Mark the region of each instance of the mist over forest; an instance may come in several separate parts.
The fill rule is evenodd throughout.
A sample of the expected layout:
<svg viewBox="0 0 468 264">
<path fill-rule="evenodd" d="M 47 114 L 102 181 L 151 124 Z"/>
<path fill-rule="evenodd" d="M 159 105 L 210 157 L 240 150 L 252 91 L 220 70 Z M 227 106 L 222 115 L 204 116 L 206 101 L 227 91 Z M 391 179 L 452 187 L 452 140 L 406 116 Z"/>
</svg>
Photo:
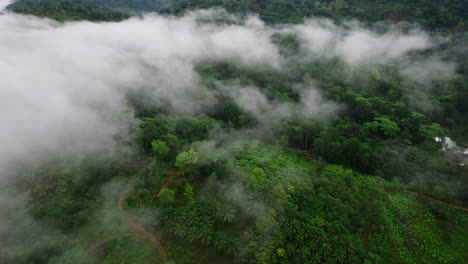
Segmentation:
<svg viewBox="0 0 468 264">
<path fill-rule="evenodd" d="M 73 263 L 216 263 L 467 263 L 468 227 L 468 67 L 467 2 L 462 0 L 319 1 L 265 0 L 135 1 L 113 0 L 0 0 L 0 237 L 0 263 L 50 264 Z"/>
</svg>

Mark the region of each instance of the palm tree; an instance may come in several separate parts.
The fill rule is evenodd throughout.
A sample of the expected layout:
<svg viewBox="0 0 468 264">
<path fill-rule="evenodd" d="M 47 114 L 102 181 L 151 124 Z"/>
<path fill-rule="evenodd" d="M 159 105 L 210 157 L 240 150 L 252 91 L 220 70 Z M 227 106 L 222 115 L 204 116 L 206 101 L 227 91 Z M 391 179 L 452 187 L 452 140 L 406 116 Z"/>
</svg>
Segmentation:
<svg viewBox="0 0 468 264">
<path fill-rule="evenodd" d="M 200 238 L 201 242 L 203 245 L 207 245 L 211 244 L 211 243 L 213 239 L 213 233 L 212 229 L 207 226 L 204 226 L 203 228 L 199 230 L 200 234 Z"/>
<path fill-rule="evenodd" d="M 239 249 L 238 241 L 230 237 L 224 233 L 217 233 L 216 239 L 214 244 L 215 244 L 216 249 L 219 251 L 223 251 L 226 255 L 230 255 L 233 256 L 237 254 Z"/>
<path fill-rule="evenodd" d="M 232 238 L 228 240 L 225 246 L 225 253 L 228 255 L 233 256 L 237 255 L 239 247 L 239 246 L 236 240 Z"/>
<path fill-rule="evenodd" d="M 339 248 L 335 248 L 332 254 L 333 258 L 335 259 L 337 263 L 345 263 L 346 257 L 346 249 L 345 249 L 342 247 L 337 247 Z"/>
<path fill-rule="evenodd" d="M 174 226 L 173 231 L 174 234 L 180 237 L 184 237 L 187 233 L 187 229 L 185 225 L 181 222 L 177 222 Z"/>
<path fill-rule="evenodd" d="M 229 207 L 221 207 L 216 213 L 218 218 L 223 222 L 227 223 L 231 223 L 235 220 L 236 216 L 236 212 L 233 208 Z"/>
<path fill-rule="evenodd" d="M 187 238 L 189 241 L 191 243 L 197 240 L 198 240 L 199 236 L 199 231 L 197 227 L 193 226 L 189 229 L 187 236 Z"/>
</svg>

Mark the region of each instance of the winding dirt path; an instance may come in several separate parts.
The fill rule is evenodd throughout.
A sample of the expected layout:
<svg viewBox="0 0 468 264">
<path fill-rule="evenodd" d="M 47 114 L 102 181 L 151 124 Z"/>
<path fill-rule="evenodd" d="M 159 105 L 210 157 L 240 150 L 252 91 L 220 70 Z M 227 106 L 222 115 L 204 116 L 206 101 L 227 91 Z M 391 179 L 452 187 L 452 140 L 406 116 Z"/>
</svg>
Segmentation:
<svg viewBox="0 0 468 264">
<path fill-rule="evenodd" d="M 451 207 L 460 209 L 466 211 L 464 212 L 468 211 L 468 209 L 458 205 L 439 200 L 430 196 L 413 191 L 397 189 L 389 188 L 385 188 L 385 191 L 390 192 L 399 192 L 408 193 L 422 197 L 432 200 L 437 202 L 442 203 Z"/>
<path fill-rule="evenodd" d="M 121 214 L 130 224 L 131 225 L 143 235 L 153 242 L 157 248 L 161 257 L 166 264 L 169 261 L 167 255 L 165 248 L 163 248 L 158 238 L 152 233 L 147 230 L 140 224 L 133 219 L 123 208 L 123 201 L 127 198 L 129 194 L 124 194 L 119 198 L 118 203 L 118 207 Z"/>
<path fill-rule="evenodd" d="M 160 189 L 157 193 L 150 197 L 152 198 L 159 197 L 160 194 L 162 190 L 166 189 L 170 184 L 175 176 L 175 174 L 172 174 L 168 179 L 166 182 Z"/>
<path fill-rule="evenodd" d="M 136 221 L 125 211 L 123 207 L 123 203 L 130 194 L 131 193 L 127 193 L 119 197 L 117 204 L 120 213 L 132 227 L 139 232 L 129 232 L 118 234 L 113 235 L 106 238 L 98 241 L 82 252 L 86 254 L 91 254 L 95 250 L 103 245 L 107 242 L 115 239 L 121 237 L 141 235 L 144 236 L 153 242 L 158 250 L 159 254 L 164 262 L 165 263 L 169 262 L 167 255 L 165 247 L 163 247 L 158 238 L 151 232 L 147 230 L 140 224 Z M 173 173 L 166 182 L 160 189 L 157 194 L 156 194 L 151 197 L 159 197 L 160 192 L 168 187 L 175 176 Z"/>
</svg>

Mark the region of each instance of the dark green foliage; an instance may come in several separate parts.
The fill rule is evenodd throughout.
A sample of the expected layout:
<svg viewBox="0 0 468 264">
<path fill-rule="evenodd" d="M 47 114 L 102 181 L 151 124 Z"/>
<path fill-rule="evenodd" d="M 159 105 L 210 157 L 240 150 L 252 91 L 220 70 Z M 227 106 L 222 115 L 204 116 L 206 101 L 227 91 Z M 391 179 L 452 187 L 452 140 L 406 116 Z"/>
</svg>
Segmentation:
<svg viewBox="0 0 468 264">
<path fill-rule="evenodd" d="M 20 263 L 159 263 L 160 259 L 150 241 L 143 237 L 120 237 L 106 243 L 96 257 L 84 256 L 82 247 L 101 239 L 98 229 L 118 233 L 133 228 L 117 207 L 117 193 L 110 203 L 123 227 L 99 226 L 93 212 L 103 208 L 103 184 L 119 179 L 131 186 L 132 191 L 124 202 L 124 209 L 146 228 L 162 239 L 173 263 L 278 263 L 283 264 L 330 263 L 466 263 L 467 216 L 464 211 L 405 190 L 410 189 L 456 204 L 467 204 L 467 166 L 458 165 L 466 157 L 451 151 L 440 151 L 444 144 L 433 139 L 450 135 L 466 141 L 468 110 L 467 61 L 457 52 L 451 53 L 443 47 L 436 48 L 458 63 L 455 76 L 450 80 L 434 82 L 427 94 L 431 108 L 415 107 L 417 84 L 405 82 L 397 61 L 389 65 L 375 65 L 352 72 L 340 58 L 302 61 L 305 51 L 296 35 L 276 33 L 271 36 L 285 60 L 287 71 L 278 72 L 261 68 L 242 67 L 233 63 L 200 63 L 195 69 L 200 77 L 200 85 L 214 94 L 216 102 L 205 116 L 171 115 L 142 93 L 128 95 L 129 105 L 135 108 L 138 126 L 132 135 L 140 150 L 131 160 L 102 159 L 91 156 L 70 166 L 59 163 L 52 163 L 31 172 L 35 177 L 18 177 L 18 190 L 32 193 L 27 209 L 33 219 L 58 234 L 68 235 L 59 245 L 52 244 L 42 251 L 23 256 Z M 435 0 L 354 0 L 321 1 L 245 0 L 184 0 L 166 12 L 178 14 L 191 8 L 221 6 L 232 12 L 243 14 L 255 12 L 268 23 L 298 23 L 308 16 L 328 17 L 338 21 L 354 18 L 370 23 L 384 19 L 396 21 L 405 20 L 418 22 L 431 29 L 463 31 L 466 20 L 466 1 L 457 0 L 440 2 Z M 230 84 L 259 88 L 270 103 L 298 103 L 310 80 L 323 96 L 341 107 L 334 116 L 326 119 L 296 115 L 279 120 L 263 120 L 242 107 L 220 86 Z M 128 13 L 107 8 L 114 7 L 138 10 L 158 10 L 175 1 L 114 1 L 108 0 L 60 2 L 23 0 L 11 6 L 16 12 L 54 18 L 59 20 L 119 21 L 128 17 Z M 264 141 L 234 139 L 253 127 L 268 135 Z M 410 59 L 431 56 L 435 49 L 410 55 Z M 459 36 L 447 45 L 462 46 L 466 41 L 466 37 Z"/>
<path fill-rule="evenodd" d="M 145 118 L 141 119 L 140 126 L 136 133 L 137 140 L 148 154 L 151 152 L 152 145 L 151 145 L 154 140 L 160 140 L 164 142 L 166 146 L 170 148 L 169 154 L 169 158 L 174 158 L 183 146 L 195 141 L 205 139 L 212 133 L 219 129 L 219 124 L 215 120 L 204 117 L 180 116 L 166 116 L 160 115 L 153 118 Z"/>
<path fill-rule="evenodd" d="M 66 233 L 72 231 L 84 223 L 89 220 L 89 213 L 100 205 L 99 200 L 96 199 L 100 192 L 100 186 L 113 178 L 126 173 L 125 165 L 122 161 L 102 160 L 96 159 L 95 161 L 89 160 L 85 160 L 80 164 L 75 167 L 66 168 L 64 164 L 50 165 L 41 170 L 37 171 L 34 180 L 34 185 L 32 189 L 31 214 L 39 220 L 57 228 Z"/>
<path fill-rule="evenodd" d="M 178 2 L 179 0 L 114 0 L 68 0 L 69 3 L 81 5 L 94 8 L 103 8 L 107 9 L 112 8 L 128 10 L 132 10 L 138 12 L 152 12 L 159 11 L 163 9 L 167 8 L 174 4 Z M 28 8 L 35 7 L 40 8 L 41 6 L 54 5 L 58 3 L 64 2 L 64 0 L 20 0 L 15 2 L 9 6 L 10 9 L 23 8 Z"/>
<path fill-rule="evenodd" d="M 56 3 L 50 3 L 42 5 L 24 6 L 11 6 L 12 10 L 17 13 L 51 18 L 61 22 L 70 21 L 86 20 L 91 21 L 121 21 L 130 17 L 129 13 L 124 11 L 102 7 L 98 8 L 94 8 L 70 2 L 60 2 Z"/>
<path fill-rule="evenodd" d="M 215 231 L 215 228 L 221 226 L 224 218 L 228 217 L 224 214 L 219 220 L 219 214 L 213 204 L 213 203 L 202 201 L 198 201 L 186 205 L 182 207 L 166 207 L 164 210 L 164 214 L 160 223 L 177 237 L 187 239 L 188 242 L 193 243 L 198 243 L 207 246 L 215 247 L 219 251 L 231 256 L 237 253 L 239 245 L 235 238 L 224 233 Z"/>
<path fill-rule="evenodd" d="M 420 23 L 428 28 L 450 28 L 456 30 L 463 30 L 467 22 L 467 13 L 468 7 L 466 1 L 462 0 L 445 1 L 442 6 L 440 0 L 418 0 L 414 1 L 408 0 L 341 0 L 335 1 L 329 0 L 319 1 L 297 0 L 292 1 L 276 0 L 259 0 L 255 1 L 245 0 L 183 0 L 179 3 L 165 12 L 178 13 L 195 8 L 222 7 L 231 12 L 244 13 L 259 13 L 262 20 L 271 23 L 298 23 L 302 22 L 304 17 L 309 17 L 316 16 L 329 18 L 339 21 L 352 18 L 367 22 L 375 22 L 384 20 L 395 21 L 412 21 Z"/>
<path fill-rule="evenodd" d="M 435 85 L 432 102 L 440 103 L 441 107 L 428 111 L 414 107 L 412 89 L 418 89 L 402 81 L 397 64 L 377 66 L 367 72 L 361 72 L 356 79 L 349 76 L 348 67 L 337 59 L 323 60 L 319 63 L 299 64 L 292 59 L 291 64 L 296 66 L 294 73 L 281 74 L 255 69 L 240 69 L 232 64 L 210 65 L 198 65 L 197 70 L 203 78 L 203 84 L 217 91 L 216 83 L 211 83 L 212 79 L 226 82 L 238 80 L 243 84 L 256 86 L 272 101 L 282 101 L 293 102 L 297 101 L 299 89 L 290 89 L 304 81 L 296 76 L 307 75 L 317 81 L 321 90 L 329 99 L 342 104 L 346 110 L 329 121 L 296 118 L 284 120 L 276 123 L 275 131 L 279 144 L 309 151 L 329 162 L 348 166 L 360 172 L 379 175 L 387 179 L 421 183 L 414 174 L 430 175 L 425 179 L 432 184 L 426 186 L 436 186 L 454 195 L 450 199 L 462 197 L 464 188 L 450 189 L 441 186 L 443 181 L 463 182 L 463 171 L 453 162 L 444 162 L 444 154 L 437 151 L 442 146 L 434 141 L 435 137 L 443 138 L 447 132 L 441 125 L 451 119 L 451 125 L 457 127 L 466 127 L 462 104 L 454 108 L 453 99 L 454 87 L 449 85 Z M 230 102 L 231 108 L 224 108 L 223 115 L 215 114 L 211 117 L 228 123 L 234 127 L 249 126 L 238 123 L 238 116 L 248 116 L 248 112 L 240 108 L 230 99 L 225 99 L 220 91 L 220 102 Z M 275 35 L 275 41 L 280 45 L 291 45 L 293 50 L 302 49 L 294 44 L 294 37 Z M 411 155 L 401 158 L 399 154 L 412 152 L 419 149 L 433 158 L 416 161 Z M 457 93 L 463 97 L 462 91 L 467 90 L 462 85 L 464 77 L 458 76 L 453 80 L 458 82 Z M 395 155 L 389 154 L 388 149 L 398 148 Z M 440 159 L 437 166 L 429 165 Z M 451 115 L 445 115 L 446 111 L 450 111 Z M 255 119 L 250 126 L 255 126 Z"/>
<path fill-rule="evenodd" d="M 174 4 L 178 3 L 180 0 L 130 0 L 132 1 L 126 0 L 92 0 L 102 5 L 107 6 L 114 8 L 122 8 L 129 9 L 140 12 L 152 12 L 159 11 L 163 9 L 168 8 Z"/>
<path fill-rule="evenodd" d="M 159 199 L 164 203 L 171 203 L 175 201 L 175 190 L 169 189 L 163 189 L 159 194 Z"/>
</svg>

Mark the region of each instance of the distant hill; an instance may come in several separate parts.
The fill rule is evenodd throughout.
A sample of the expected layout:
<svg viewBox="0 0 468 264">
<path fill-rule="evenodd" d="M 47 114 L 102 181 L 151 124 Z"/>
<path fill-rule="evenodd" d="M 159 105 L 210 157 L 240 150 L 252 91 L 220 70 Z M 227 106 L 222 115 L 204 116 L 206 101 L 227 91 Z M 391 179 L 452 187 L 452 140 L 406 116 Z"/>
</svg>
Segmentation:
<svg viewBox="0 0 468 264">
<path fill-rule="evenodd" d="M 143 12 L 147 11 L 152 12 L 156 12 L 167 8 L 176 3 L 180 0 L 70 0 L 66 1 L 60 0 L 20 0 L 15 2 L 8 7 L 11 9 L 18 8 L 22 8 L 34 6 L 39 6 L 54 3 L 64 2 L 68 2 L 85 6 L 92 7 L 97 7 L 97 6 L 113 8 L 130 10 L 138 12 Z"/>
<path fill-rule="evenodd" d="M 40 5 L 13 7 L 12 10 L 17 13 L 51 18 L 61 22 L 68 21 L 76 21 L 80 20 L 95 21 L 120 21 L 128 18 L 132 15 L 126 11 L 105 7 L 92 7 L 70 2 L 60 2 L 58 3 L 47 3 Z"/>
<path fill-rule="evenodd" d="M 181 2 L 166 10 L 165 12 L 177 14 L 183 12 L 188 9 L 205 8 L 213 7 L 217 6 L 222 7 L 232 12 L 251 12 L 260 14 L 261 19 L 270 23 L 300 23 L 304 17 L 315 16 L 327 17 L 338 20 L 353 18 L 361 21 L 374 22 L 383 20 L 400 21 L 404 20 L 417 22 L 428 28 L 447 28 L 459 30 L 464 30 L 467 24 L 468 8 L 468 1 L 464 0 L 323 0 L 319 1 L 303 0 L 182 0 Z"/>
<path fill-rule="evenodd" d="M 68 0 L 68 2 L 90 7 L 105 7 L 129 10 L 136 12 L 159 12 L 178 15 L 188 10 L 202 8 L 221 7 L 233 13 L 258 13 L 263 21 L 270 23 L 301 23 L 304 17 L 310 17 L 314 16 L 331 18 L 336 21 L 347 19 L 355 19 L 371 23 L 384 20 L 396 22 L 403 21 L 408 21 L 420 23 L 427 29 L 446 29 L 460 31 L 466 30 L 468 23 L 468 0 L 323 0 L 319 1 L 303 0 Z M 37 6 L 53 3 L 63 2 L 63 0 L 19 0 L 9 6 L 10 9 Z"/>
</svg>

